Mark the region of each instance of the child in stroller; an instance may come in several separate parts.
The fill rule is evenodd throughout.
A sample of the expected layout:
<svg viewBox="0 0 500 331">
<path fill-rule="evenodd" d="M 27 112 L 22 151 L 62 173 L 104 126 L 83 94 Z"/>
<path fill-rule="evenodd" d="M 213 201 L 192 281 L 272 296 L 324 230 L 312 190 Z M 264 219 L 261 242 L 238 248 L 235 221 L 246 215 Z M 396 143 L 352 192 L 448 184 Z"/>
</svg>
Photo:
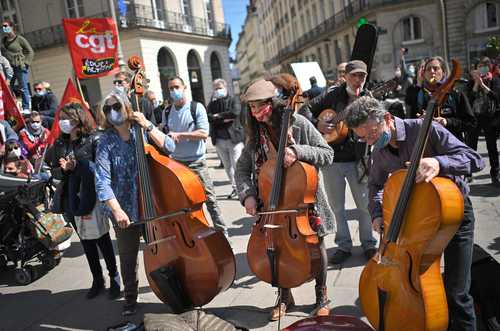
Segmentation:
<svg viewBox="0 0 500 331">
<path fill-rule="evenodd" d="M 64 227 L 65 223 L 54 215 L 43 211 L 47 207 L 50 184 L 49 180 L 13 177 L 8 175 L 0 174 L 0 268 L 6 268 L 11 262 L 15 268 L 15 281 L 21 285 L 27 285 L 37 278 L 36 269 L 32 264 L 37 258 L 48 270 L 53 268 L 60 262 L 62 251 L 68 247 L 71 241 L 72 228 Z M 39 208 L 40 204 L 44 206 L 41 212 Z"/>
</svg>

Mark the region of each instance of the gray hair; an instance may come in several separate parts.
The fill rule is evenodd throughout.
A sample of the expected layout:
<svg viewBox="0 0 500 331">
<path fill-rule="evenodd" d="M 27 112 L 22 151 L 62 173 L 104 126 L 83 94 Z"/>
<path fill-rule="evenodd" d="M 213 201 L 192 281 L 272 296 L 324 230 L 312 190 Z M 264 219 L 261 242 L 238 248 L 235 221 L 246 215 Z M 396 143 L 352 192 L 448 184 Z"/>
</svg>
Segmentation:
<svg viewBox="0 0 500 331">
<path fill-rule="evenodd" d="M 367 122 L 369 120 L 375 120 L 378 124 L 384 120 L 384 116 L 387 111 L 381 103 L 376 99 L 372 97 L 368 96 L 363 96 L 351 103 L 345 110 L 346 114 L 347 112 L 346 120 L 348 127 L 352 128 L 356 128 Z"/>
<path fill-rule="evenodd" d="M 213 86 L 214 86 L 220 83 L 221 84 L 226 88 L 227 88 L 227 83 L 224 79 L 220 78 L 216 79 L 213 82 Z"/>
</svg>

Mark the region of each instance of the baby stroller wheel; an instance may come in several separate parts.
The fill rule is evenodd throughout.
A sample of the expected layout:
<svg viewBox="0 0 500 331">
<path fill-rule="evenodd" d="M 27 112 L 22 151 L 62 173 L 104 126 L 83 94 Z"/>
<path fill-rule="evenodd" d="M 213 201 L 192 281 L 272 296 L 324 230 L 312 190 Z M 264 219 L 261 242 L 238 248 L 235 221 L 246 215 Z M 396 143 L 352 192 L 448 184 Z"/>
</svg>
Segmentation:
<svg viewBox="0 0 500 331">
<path fill-rule="evenodd" d="M 42 264 L 49 270 L 54 269 L 60 262 L 60 258 L 57 258 L 55 257 L 50 253 L 46 254 L 41 258 L 41 260 Z"/>
<path fill-rule="evenodd" d="M 32 281 L 32 274 L 28 268 L 19 268 L 15 270 L 15 280 L 17 284 L 22 285 L 27 285 L 31 283 Z"/>
</svg>

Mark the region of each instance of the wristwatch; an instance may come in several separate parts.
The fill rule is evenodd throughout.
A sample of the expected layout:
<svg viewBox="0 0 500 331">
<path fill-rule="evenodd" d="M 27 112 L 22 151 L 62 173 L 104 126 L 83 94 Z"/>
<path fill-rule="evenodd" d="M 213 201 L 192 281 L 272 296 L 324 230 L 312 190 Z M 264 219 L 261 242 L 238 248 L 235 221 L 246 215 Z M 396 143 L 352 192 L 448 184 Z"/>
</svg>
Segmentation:
<svg viewBox="0 0 500 331">
<path fill-rule="evenodd" d="M 154 128 L 155 127 L 153 123 L 151 121 L 150 123 L 145 129 L 147 133 L 148 131 L 148 133 L 152 131 Z"/>
</svg>

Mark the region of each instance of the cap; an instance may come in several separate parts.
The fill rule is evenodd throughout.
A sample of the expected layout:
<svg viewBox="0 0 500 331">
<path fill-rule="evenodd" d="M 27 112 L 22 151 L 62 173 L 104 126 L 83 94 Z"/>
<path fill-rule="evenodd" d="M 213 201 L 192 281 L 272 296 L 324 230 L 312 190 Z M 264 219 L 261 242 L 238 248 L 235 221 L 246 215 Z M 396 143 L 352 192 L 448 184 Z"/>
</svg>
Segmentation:
<svg viewBox="0 0 500 331">
<path fill-rule="evenodd" d="M 271 82 L 263 79 L 259 79 L 250 85 L 247 89 L 244 95 L 245 102 L 260 100 L 264 100 L 272 98 L 276 96 L 276 86 Z"/>
<path fill-rule="evenodd" d="M 363 61 L 357 60 L 352 60 L 354 61 L 349 61 L 346 66 L 346 72 L 349 73 L 356 73 L 361 72 L 367 74 L 367 66 Z"/>
</svg>

